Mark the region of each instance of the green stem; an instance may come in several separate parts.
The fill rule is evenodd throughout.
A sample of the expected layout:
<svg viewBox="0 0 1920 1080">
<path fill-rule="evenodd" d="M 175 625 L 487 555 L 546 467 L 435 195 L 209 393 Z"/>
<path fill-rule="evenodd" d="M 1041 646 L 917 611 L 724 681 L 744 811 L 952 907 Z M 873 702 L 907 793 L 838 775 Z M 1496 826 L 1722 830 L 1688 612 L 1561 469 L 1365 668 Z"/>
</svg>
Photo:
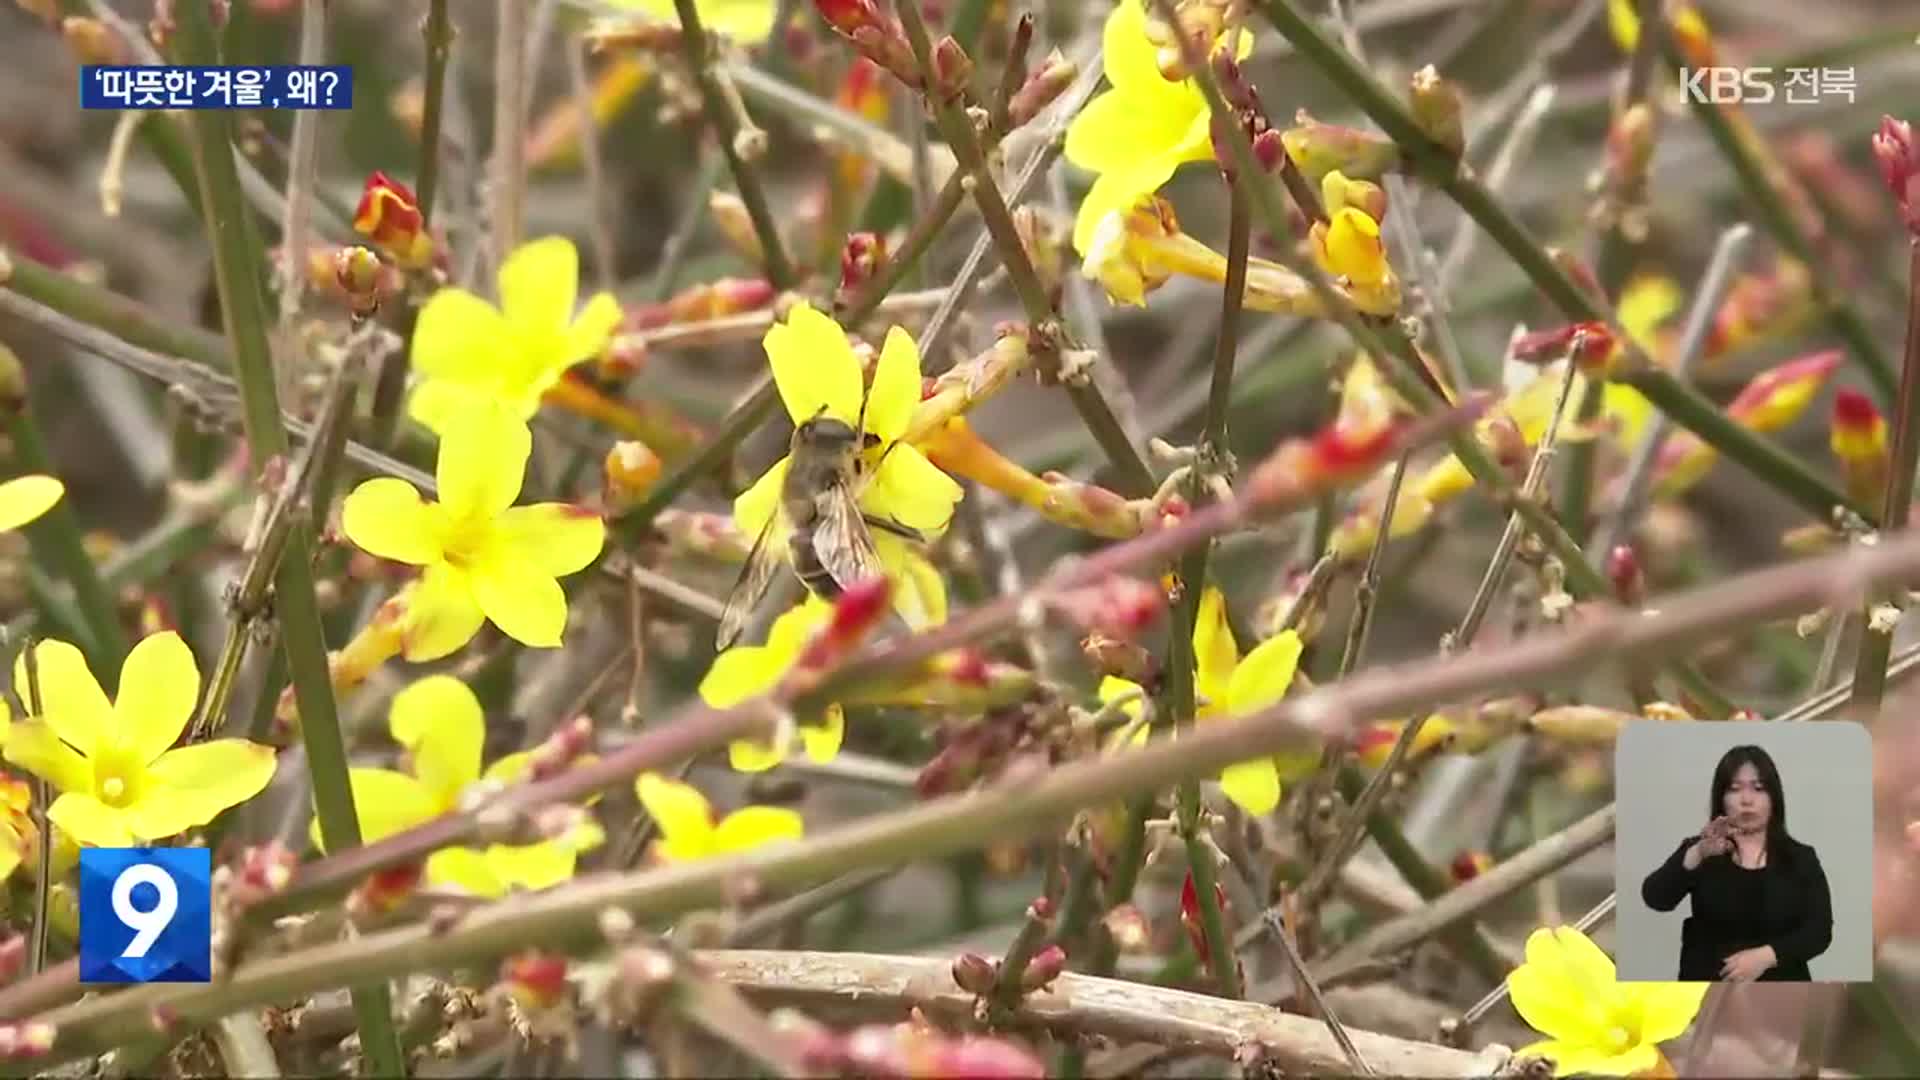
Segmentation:
<svg viewBox="0 0 1920 1080">
<path fill-rule="evenodd" d="M 426 64 L 422 109 L 420 160 L 416 176 L 415 191 L 424 227 L 432 221 L 439 173 L 442 118 L 446 76 L 452 44 L 455 34 L 449 18 L 449 0 L 429 0 L 429 10 L 422 27 Z"/>
<path fill-rule="evenodd" d="M 24 258 L 0 259 L 0 285 L 26 298 L 108 332 L 128 342 L 159 353 L 191 359 L 208 368 L 224 371 L 232 367 L 224 343 L 217 337 L 194 328 L 178 328 L 158 318 L 145 307 L 105 289 Z"/>
<path fill-rule="evenodd" d="M 1885 401 L 1896 392 L 1894 370 L 1853 303 L 1831 289 L 1832 278 L 1817 250 L 1796 221 L 1782 194 L 1768 179 L 1766 166 L 1755 147 L 1740 137 L 1730 113 L 1706 98 L 1688 94 L 1689 106 L 1729 165 L 1764 226 L 1778 243 L 1809 269 L 1815 302 L 1823 309 L 1833 331 L 1844 340 Z M 1653 33 L 1668 65 L 1675 67 L 1687 66 L 1664 18 L 1642 22 L 1646 32 Z"/>
<path fill-rule="evenodd" d="M 1917 464 L 1920 460 L 1920 236 L 1909 240 L 1909 303 L 1906 345 L 1894 416 L 1890 466 L 1882 502 L 1882 529 L 1886 534 L 1906 530 L 1909 521 Z M 1870 618 L 1864 620 L 1854 676 L 1854 707 L 1862 717 L 1870 719 L 1877 715 L 1884 695 L 1894 627 L 1879 629 Z"/>
<path fill-rule="evenodd" d="M 702 96 L 703 109 L 729 166 L 761 248 L 763 264 L 770 282 L 779 290 L 792 289 L 798 282 L 798 276 L 785 250 L 769 199 L 752 164 L 742 155 L 736 141 L 741 129 L 738 116 L 728 104 L 733 99 L 721 81 L 725 76 L 714 60 L 713 46 L 704 29 L 694 0 L 673 0 L 679 18 L 684 55 Z"/>
<path fill-rule="evenodd" d="M 1625 372 L 1615 377 L 1634 386 L 1681 425 L 1825 521 L 1834 505 L 1850 506 L 1848 500 L 1806 468 L 1749 431 L 1729 421 L 1706 399 L 1651 363 L 1592 295 L 1582 289 L 1484 186 L 1465 171 L 1457 159 L 1421 131 L 1406 108 L 1288 0 L 1265 0 L 1262 11 L 1302 54 L 1364 110 L 1398 144 L 1412 171 L 1442 189 L 1495 240 L 1524 273 L 1570 320 L 1603 322 L 1627 353 Z"/>
<path fill-rule="evenodd" d="M 112 592 L 108 590 L 85 547 L 84 534 L 70 497 L 64 495 L 45 515 L 25 528 L 38 561 L 54 569 L 70 584 L 76 608 L 89 640 L 87 650 L 89 665 L 111 693 L 118 682 L 121 666 L 130 648 Z M 6 414 L 5 427 L 21 472 L 56 475 L 43 441 L 24 401 Z"/>
<path fill-rule="evenodd" d="M 191 115 L 201 192 L 224 322 L 233 350 L 247 440 L 256 470 L 287 453 L 288 443 L 277 400 L 262 283 L 265 277 L 261 246 L 239 186 L 231 144 L 231 116 L 225 112 L 203 111 Z M 313 529 L 309 520 L 294 523 L 276 579 L 276 610 L 295 693 L 321 832 L 329 851 L 359 846 L 360 838 L 312 576 Z M 393 1027 L 390 997 L 385 983 L 372 983 L 352 989 L 363 1049 L 375 1073 L 404 1076 L 404 1064 Z M 220 54 L 212 23 L 211 0 L 190 0 L 177 6 L 181 62 L 203 65 L 219 64 Z"/>
</svg>

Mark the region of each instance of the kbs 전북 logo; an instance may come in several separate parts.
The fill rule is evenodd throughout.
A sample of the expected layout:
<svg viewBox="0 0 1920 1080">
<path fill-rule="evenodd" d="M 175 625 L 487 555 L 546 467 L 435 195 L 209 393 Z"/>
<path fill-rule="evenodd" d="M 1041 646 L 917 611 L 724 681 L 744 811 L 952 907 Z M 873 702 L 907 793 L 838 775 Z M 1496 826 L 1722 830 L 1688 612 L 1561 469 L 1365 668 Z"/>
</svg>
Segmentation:
<svg viewBox="0 0 1920 1080">
<path fill-rule="evenodd" d="M 82 848 L 79 863 L 79 976 L 82 983 L 209 982 L 211 973 L 211 858 L 208 848 Z"/>
</svg>

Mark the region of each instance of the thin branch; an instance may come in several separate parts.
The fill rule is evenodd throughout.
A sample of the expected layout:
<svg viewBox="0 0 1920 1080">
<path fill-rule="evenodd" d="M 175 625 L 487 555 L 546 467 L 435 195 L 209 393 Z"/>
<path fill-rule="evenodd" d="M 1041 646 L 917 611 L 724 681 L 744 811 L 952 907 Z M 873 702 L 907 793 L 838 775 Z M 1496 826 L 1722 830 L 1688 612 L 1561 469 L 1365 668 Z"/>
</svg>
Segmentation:
<svg viewBox="0 0 1920 1080">
<path fill-rule="evenodd" d="M 496 9 L 496 49 L 493 76 L 495 96 L 490 185 L 492 198 L 491 245 L 495 271 L 520 244 L 523 232 L 526 172 L 524 132 L 528 102 L 528 18 L 532 6 L 525 0 L 499 0 Z"/>
<path fill-rule="evenodd" d="M 1688 312 L 1671 370 L 1676 380 L 1686 381 L 1703 353 L 1709 330 L 1730 283 L 1736 264 L 1752 234 L 1751 226 L 1740 222 L 1721 233 Z M 1665 413 L 1654 414 L 1628 464 L 1619 502 L 1589 548 L 1595 568 L 1602 567 L 1612 547 L 1631 538 L 1644 510 L 1654 468 L 1672 423 Z"/>
<path fill-rule="evenodd" d="M 1917 464 L 1920 460 L 1920 235 L 1909 239 L 1909 298 L 1906 342 L 1894 415 L 1890 464 L 1882 501 L 1882 535 L 1908 528 Z M 1887 624 L 1870 612 L 1864 616 L 1856 660 L 1853 703 L 1862 720 L 1869 721 L 1878 714 L 1883 695 L 1895 626 Z M 1869 601 L 1877 609 L 1884 601 Z"/>
<path fill-rule="evenodd" d="M 1145 1042 L 1188 1049 L 1227 1060 L 1253 1046 L 1287 1074 L 1326 1075 L 1350 1071 L 1351 1060 L 1319 1020 L 1252 1003 L 1230 1001 L 1191 992 L 1069 972 L 1061 974 L 1047 991 L 1027 996 L 1014 1023 L 1066 1036 L 1099 1036 L 1122 1043 Z M 915 1006 L 943 1021 L 966 1021 L 973 998 L 954 984 L 944 959 L 870 954 L 711 950 L 694 954 L 705 971 L 756 1000 L 836 1013 L 865 1008 L 873 1018 L 899 1017 Z M 1354 1046 L 1386 1076 L 1484 1076 L 1500 1074 L 1511 1053 L 1503 1047 L 1472 1053 L 1368 1031 L 1352 1031 Z"/>
</svg>

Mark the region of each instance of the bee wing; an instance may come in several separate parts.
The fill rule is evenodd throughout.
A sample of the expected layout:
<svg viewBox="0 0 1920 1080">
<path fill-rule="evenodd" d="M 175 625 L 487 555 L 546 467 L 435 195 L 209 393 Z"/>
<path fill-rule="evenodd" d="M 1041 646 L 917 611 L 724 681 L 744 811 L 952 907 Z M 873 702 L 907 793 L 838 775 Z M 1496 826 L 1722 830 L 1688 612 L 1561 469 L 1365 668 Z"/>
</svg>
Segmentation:
<svg viewBox="0 0 1920 1080">
<path fill-rule="evenodd" d="M 735 642 L 765 595 L 782 560 L 778 546 L 770 542 L 777 512 L 762 528 L 723 607 L 716 635 L 716 649 L 724 651 Z"/>
<path fill-rule="evenodd" d="M 815 555 L 843 589 L 865 579 L 885 574 L 872 538 L 851 491 L 844 485 L 836 485 L 831 496 L 822 500 L 822 516 L 814 535 Z"/>
</svg>

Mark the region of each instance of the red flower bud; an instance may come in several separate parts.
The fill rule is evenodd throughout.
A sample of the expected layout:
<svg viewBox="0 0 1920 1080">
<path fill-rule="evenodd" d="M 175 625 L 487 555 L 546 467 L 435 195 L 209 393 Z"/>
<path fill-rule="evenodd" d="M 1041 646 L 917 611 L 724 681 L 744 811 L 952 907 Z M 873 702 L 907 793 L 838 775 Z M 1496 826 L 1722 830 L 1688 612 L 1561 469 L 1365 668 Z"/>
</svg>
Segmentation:
<svg viewBox="0 0 1920 1080">
<path fill-rule="evenodd" d="M 502 963 L 501 977 L 509 993 L 526 1009 L 548 1008 L 563 1000 L 567 992 L 567 959 L 565 955 L 532 949 L 512 956 Z"/>
<path fill-rule="evenodd" d="M 367 178 L 353 223 L 355 230 L 373 241 L 407 269 L 424 269 L 433 262 L 434 244 L 425 227 L 421 209 L 411 189 L 376 170 Z"/>
<path fill-rule="evenodd" d="M 1494 864 L 1491 856 L 1485 852 L 1473 851 L 1460 851 L 1449 864 L 1449 872 L 1453 881 L 1457 884 L 1466 882 L 1486 872 Z"/>
<path fill-rule="evenodd" d="M 1886 185 L 1896 201 L 1906 226 L 1916 238 L 1920 238 L 1920 146 L 1916 145 L 1910 123 L 1884 115 L 1879 129 L 1870 139 L 1872 151 Z"/>
<path fill-rule="evenodd" d="M 1063 972 L 1068 955 L 1061 946 L 1054 944 L 1041 949 L 1030 961 L 1021 976 L 1021 990 L 1027 992 L 1041 990 L 1050 984 Z"/>
<path fill-rule="evenodd" d="M 1615 596 L 1623 605 L 1638 606 L 1645 597 L 1645 583 L 1644 574 L 1635 548 L 1629 544 L 1618 544 L 1606 556 L 1605 570 L 1609 580 L 1612 584 Z"/>
<path fill-rule="evenodd" d="M 959 955 L 953 962 L 951 973 L 956 984 L 962 989 L 977 996 L 983 996 L 993 992 L 998 974 L 998 963 L 977 953 L 967 952 Z"/>
</svg>

